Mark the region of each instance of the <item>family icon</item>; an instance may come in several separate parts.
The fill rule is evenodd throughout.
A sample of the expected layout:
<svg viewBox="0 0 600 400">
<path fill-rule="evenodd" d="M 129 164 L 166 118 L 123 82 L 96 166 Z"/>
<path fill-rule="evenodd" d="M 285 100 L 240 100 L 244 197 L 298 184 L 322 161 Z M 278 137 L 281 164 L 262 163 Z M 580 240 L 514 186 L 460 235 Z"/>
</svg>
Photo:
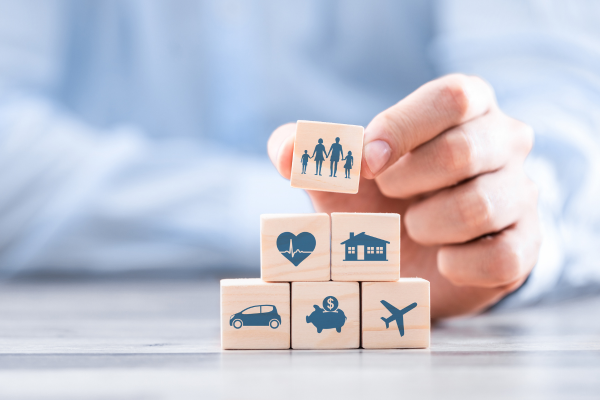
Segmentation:
<svg viewBox="0 0 600 400">
<path fill-rule="evenodd" d="M 308 154 L 308 150 L 305 150 L 301 157 L 302 170 L 301 174 L 306 174 L 307 164 L 308 166 L 308 160 L 314 158 L 316 165 L 315 175 L 321 176 L 322 164 L 325 159 L 329 157 L 330 163 L 330 177 L 336 177 L 338 162 L 340 161 L 347 161 L 344 165 L 345 171 L 345 178 L 350 179 L 350 171 L 354 163 L 352 152 L 349 150 L 345 158 L 344 157 L 343 149 L 340 143 L 340 138 L 336 136 L 335 141 L 330 147 L 329 151 L 326 151 L 326 148 L 323 144 L 323 138 L 318 139 L 318 143 L 315 147 L 312 156 Z"/>
</svg>

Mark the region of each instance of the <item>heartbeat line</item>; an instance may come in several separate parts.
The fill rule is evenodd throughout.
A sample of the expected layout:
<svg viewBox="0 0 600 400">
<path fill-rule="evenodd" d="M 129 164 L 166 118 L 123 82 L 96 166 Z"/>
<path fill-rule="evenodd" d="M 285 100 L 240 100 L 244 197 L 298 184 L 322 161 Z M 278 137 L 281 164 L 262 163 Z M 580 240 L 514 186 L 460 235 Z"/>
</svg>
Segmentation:
<svg viewBox="0 0 600 400">
<path fill-rule="evenodd" d="M 307 253 L 309 254 L 312 252 L 308 251 L 296 250 L 293 249 L 292 241 L 290 238 L 290 245 L 289 250 L 287 250 L 280 253 L 284 254 L 287 253 L 291 255 L 293 258 L 296 254 L 300 253 L 305 254 Z"/>
</svg>

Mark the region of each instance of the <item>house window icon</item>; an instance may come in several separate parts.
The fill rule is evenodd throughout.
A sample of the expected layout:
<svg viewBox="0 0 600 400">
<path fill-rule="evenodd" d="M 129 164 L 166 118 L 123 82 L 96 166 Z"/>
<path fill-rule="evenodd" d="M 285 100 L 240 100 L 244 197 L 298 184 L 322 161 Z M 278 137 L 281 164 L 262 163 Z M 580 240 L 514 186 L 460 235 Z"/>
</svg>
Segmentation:
<svg viewBox="0 0 600 400">
<path fill-rule="evenodd" d="M 363 232 L 355 236 L 353 232 L 350 232 L 348 239 L 340 244 L 345 245 L 345 257 L 344 261 L 387 261 L 387 256 L 386 254 L 387 246 L 390 242 L 368 235 Z"/>
</svg>

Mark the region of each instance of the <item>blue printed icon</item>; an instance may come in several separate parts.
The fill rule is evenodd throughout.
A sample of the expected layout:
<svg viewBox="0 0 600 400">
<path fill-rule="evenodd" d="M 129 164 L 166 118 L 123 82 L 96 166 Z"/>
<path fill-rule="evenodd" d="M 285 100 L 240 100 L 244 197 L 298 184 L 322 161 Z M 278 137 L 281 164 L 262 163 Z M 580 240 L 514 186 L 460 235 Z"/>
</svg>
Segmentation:
<svg viewBox="0 0 600 400">
<path fill-rule="evenodd" d="M 344 261 L 387 261 L 387 245 L 391 242 L 368 235 L 364 231 L 355 236 L 353 231 L 349 233 L 349 237 L 350 238 L 339 244 L 345 245 L 345 256 Z"/>
<path fill-rule="evenodd" d="M 323 301 L 323 309 L 317 305 L 313 306 L 315 310 L 308 316 L 306 318 L 306 323 L 312 323 L 317 329 L 317 333 L 321 333 L 323 329 L 335 329 L 339 334 L 347 318 L 342 310 L 338 308 L 338 300 L 332 296 L 327 296 Z"/>
<path fill-rule="evenodd" d="M 352 151 L 348 151 L 346 158 L 344 158 L 344 154 L 342 146 L 340 143 L 340 138 L 336 136 L 335 141 L 330 147 L 329 151 L 327 151 L 322 138 L 319 139 L 311 157 L 308 153 L 308 150 L 304 150 L 304 154 L 301 156 L 302 174 L 306 174 L 306 171 L 308 160 L 313 158 L 316 163 L 316 171 L 314 175 L 318 175 L 321 176 L 322 164 L 325 159 L 329 157 L 330 163 L 330 173 L 329 177 L 337 177 L 337 168 L 339 160 L 347 162 L 343 166 L 345 169 L 345 178 L 351 179 L 351 170 L 353 166 L 353 160 Z"/>
<path fill-rule="evenodd" d="M 289 232 L 284 232 L 279 235 L 277 239 L 277 247 L 281 254 L 291 262 L 295 266 L 297 266 L 304 260 L 314 251 L 316 244 L 315 236 L 308 232 L 303 232 L 297 235 L 295 235 Z"/>
<path fill-rule="evenodd" d="M 408 312 L 417 307 L 417 303 L 415 302 L 400 310 L 393 306 L 389 303 L 382 299 L 381 302 L 388 310 L 392 314 L 389 318 L 380 317 L 386 323 L 386 329 L 388 329 L 391 322 L 396 321 L 399 331 L 401 338 L 404 334 L 404 329 L 403 316 Z"/>
<path fill-rule="evenodd" d="M 247 308 L 235 314 L 231 315 L 230 320 L 230 326 L 232 326 L 236 329 L 240 329 L 243 326 L 268 326 L 275 330 L 281 325 L 281 318 L 277 311 L 276 307 L 273 305 L 255 305 Z"/>
</svg>

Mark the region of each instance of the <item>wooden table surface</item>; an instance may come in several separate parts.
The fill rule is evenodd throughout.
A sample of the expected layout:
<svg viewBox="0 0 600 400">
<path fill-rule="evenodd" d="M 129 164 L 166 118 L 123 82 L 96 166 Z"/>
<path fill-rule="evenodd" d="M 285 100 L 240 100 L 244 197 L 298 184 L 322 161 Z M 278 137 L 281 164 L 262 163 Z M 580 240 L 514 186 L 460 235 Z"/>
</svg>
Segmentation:
<svg viewBox="0 0 600 400">
<path fill-rule="evenodd" d="M 600 298 L 590 298 L 549 306 L 486 315 L 443 323 L 433 330 L 431 350 L 273 351 L 221 351 L 219 345 L 219 281 L 182 280 L 138 281 L 130 279 L 94 281 L 37 280 L 0 282 L 0 399 L 225 399 L 389 398 L 492 399 L 600 399 Z"/>
</svg>

